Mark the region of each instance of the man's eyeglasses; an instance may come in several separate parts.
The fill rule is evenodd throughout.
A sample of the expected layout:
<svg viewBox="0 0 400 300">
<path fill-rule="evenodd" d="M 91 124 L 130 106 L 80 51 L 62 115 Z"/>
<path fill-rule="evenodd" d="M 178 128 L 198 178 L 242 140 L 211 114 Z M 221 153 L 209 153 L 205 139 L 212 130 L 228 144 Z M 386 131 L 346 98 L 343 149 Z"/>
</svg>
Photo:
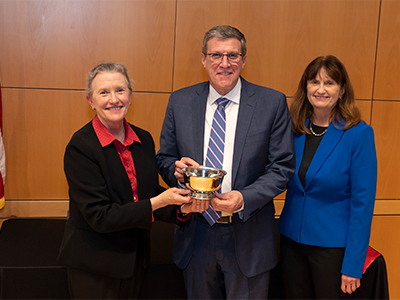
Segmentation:
<svg viewBox="0 0 400 300">
<path fill-rule="evenodd" d="M 230 63 L 237 63 L 242 55 L 243 54 L 235 53 L 229 53 L 225 54 L 219 53 L 205 53 L 205 55 L 208 55 L 213 63 L 220 63 L 222 60 L 225 55 Z"/>
</svg>

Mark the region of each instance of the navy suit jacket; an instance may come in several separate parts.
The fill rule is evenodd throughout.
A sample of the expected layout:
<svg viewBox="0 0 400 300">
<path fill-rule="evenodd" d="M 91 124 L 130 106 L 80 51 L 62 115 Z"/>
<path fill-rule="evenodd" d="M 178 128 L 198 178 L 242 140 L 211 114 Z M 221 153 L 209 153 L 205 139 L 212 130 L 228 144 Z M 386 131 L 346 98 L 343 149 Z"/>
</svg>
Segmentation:
<svg viewBox="0 0 400 300">
<path fill-rule="evenodd" d="M 281 233 L 299 243 L 324 247 L 346 247 L 342 268 L 342 273 L 349 276 L 361 278 L 364 263 L 368 246 L 375 199 L 377 172 L 377 162 L 373 131 L 372 127 L 362 122 L 345 131 L 341 127 L 336 127 L 331 123 L 322 139 L 306 174 L 305 187 L 301 184 L 298 174 L 299 167 L 302 160 L 306 138 L 306 134 L 294 136 L 296 155 L 296 173 L 290 180 L 284 207 L 279 222 L 279 228 Z"/>
<path fill-rule="evenodd" d="M 243 195 L 245 204 L 242 219 L 234 213 L 234 225 L 236 253 L 238 264 L 244 275 L 251 277 L 267 271 L 274 267 L 277 262 L 276 251 L 276 229 L 274 219 L 274 209 L 273 198 L 285 190 L 288 182 L 294 171 L 294 151 L 291 121 L 285 95 L 274 90 L 252 84 L 241 78 L 242 86 L 235 138 L 232 168 L 232 189 L 240 191 Z M 199 84 L 179 90 L 171 94 L 167 108 L 160 139 L 160 149 L 157 155 L 157 162 L 161 176 L 168 185 L 177 186 L 177 181 L 174 175 L 175 161 L 183 157 L 190 157 L 201 164 L 203 160 L 204 130 L 206 104 L 209 91 L 209 82 L 204 82 Z M 181 228 L 176 228 L 174 246 L 174 260 L 178 267 L 184 269 L 190 260 L 193 251 L 196 226 L 197 214 L 194 213 L 188 226 Z"/>
</svg>

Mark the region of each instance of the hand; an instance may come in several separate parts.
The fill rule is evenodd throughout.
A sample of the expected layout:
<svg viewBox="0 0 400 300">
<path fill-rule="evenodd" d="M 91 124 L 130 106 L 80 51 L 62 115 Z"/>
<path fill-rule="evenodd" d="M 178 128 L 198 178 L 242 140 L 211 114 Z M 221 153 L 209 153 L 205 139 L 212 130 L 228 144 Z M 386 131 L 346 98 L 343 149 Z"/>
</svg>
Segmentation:
<svg viewBox="0 0 400 300">
<path fill-rule="evenodd" d="M 203 200 L 193 199 L 192 197 L 192 201 L 190 203 L 186 203 L 181 206 L 181 212 L 185 214 L 191 213 L 194 212 L 202 212 L 208 209 L 209 205 L 209 200 Z"/>
<path fill-rule="evenodd" d="M 185 189 L 174 188 L 170 188 L 157 196 L 150 199 L 153 211 L 160 208 L 164 207 L 168 205 L 181 205 L 185 203 L 190 203 L 192 200 L 189 194 L 190 192 L 189 190 Z"/>
<path fill-rule="evenodd" d="M 175 170 L 174 174 L 178 181 L 182 182 L 183 184 L 184 180 L 183 173 L 184 173 L 182 169 L 188 166 L 192 166 L 196 168 L 197 168 L 200 166 L 197 162 L 190 158 L 186 157 L 182 157 L 181 160 L 175 162 Z"/>
<path fill-rule="evenodd" d="M 215 198 L 211 199 L 211 204 L 213 207 L 215 211 L 221 211 L 229 213 L 233 213 L 242 207 L 244 202 L 243 195 L 238 191 L 234 190 L 229 192 L 220 194 L 220 193 L 215 192 Z"/>
<path fill-rule="evenodd" d="M 346 275 L 342 274 L 341 283 L 341 288 L 344 294 L 345 293 L 352 294 L 355 290 L 361 286 L 361 282 L 360 278 L 351 277 Z"/>
</svg>

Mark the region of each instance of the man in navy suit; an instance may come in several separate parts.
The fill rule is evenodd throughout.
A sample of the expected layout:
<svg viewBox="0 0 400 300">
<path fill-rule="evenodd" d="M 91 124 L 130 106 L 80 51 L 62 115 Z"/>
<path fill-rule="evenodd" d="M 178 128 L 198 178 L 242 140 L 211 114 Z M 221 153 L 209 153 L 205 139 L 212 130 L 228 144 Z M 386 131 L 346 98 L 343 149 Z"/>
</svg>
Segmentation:
<svg viewBox="0 0 400 300">
<path fill-rule="evenodd" d="M 273 198 L 284 191 L 295 167 L 292 128 L 285 95 L 277 91 L 249 83 L 240 76 L 246 62 L 246 41 L 244 35 L 238 30 L 230 26 L 216 26 L 206 33 L 203 41 L 202 62 L 208 74 L 209 81 L 175 91 L 170 97 L 160 138 L 160 149 L 157 155 L 157 162 L 161 176 L 168 185 L 177 186 L 179 181 L 183 182 L 183 167 L 205 165 L 206 157 L 214 113 L 218 105 L 215 100 L 223 97 L 230 100 L 225 109 L 226 119 L 225 142 L 222 168 L 227 171 L 220 192 L 211 201 L 195 200 L 190 204 L 181 206 L 182 215 L 191 212 L 189 226 L 176 229 L 174 245 L 174 261 L 183 271 L 189 299 L 266 299 L 268 295 L 269 271 L 277 264 L 276 245 L 276 234 Z M 210 225 L 201 214 L 211 204 L 215 211 L 222 211 L 222 217 L 214 224 Z"/>
</svg>

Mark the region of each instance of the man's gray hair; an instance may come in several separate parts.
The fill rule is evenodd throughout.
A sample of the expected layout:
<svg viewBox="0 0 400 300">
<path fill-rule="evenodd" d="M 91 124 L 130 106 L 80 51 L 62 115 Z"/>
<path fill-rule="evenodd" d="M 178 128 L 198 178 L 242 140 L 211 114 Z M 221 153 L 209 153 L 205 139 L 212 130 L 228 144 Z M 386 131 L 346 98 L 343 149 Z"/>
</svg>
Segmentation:
<svg viewBox="0 0 400 300">
<path fill-rule="evenodd" d="M 207 44 L 209 40 L 215 37 L 219 39 L 224 39 L 235 38 L 240 41 L 241 45 L 241 53 L 244 57 L 247 53 L 246 40 L 242 32 L 241 33 L 238 29 L 228 25 L 219 25 L 221 26 L 216 26 L 212 28 L 208 31 L 206 32 L 203 40 L 202 53 L 207 54 Z"/>
</svg>

